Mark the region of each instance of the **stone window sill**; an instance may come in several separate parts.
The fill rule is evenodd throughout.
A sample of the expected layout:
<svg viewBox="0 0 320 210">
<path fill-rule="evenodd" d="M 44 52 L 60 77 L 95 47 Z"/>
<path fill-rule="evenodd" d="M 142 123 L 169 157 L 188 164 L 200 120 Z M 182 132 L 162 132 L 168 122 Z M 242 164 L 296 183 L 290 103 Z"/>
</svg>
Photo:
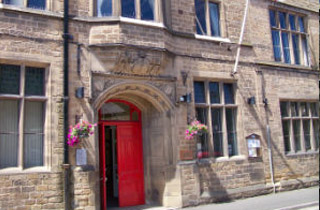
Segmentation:
<svg viewBox="0 0 320 210">
<path fill-rule="evenodd" d="M 53 17 L 56 18 L 63 18 L 63 15 L 59 13 L 52 12 L 52 11 L 36 9 L 29 8 L 16 6 L 12 5 L 4 4 L 5 3 L 0 3 L 0 10 L 4 10 L 16 12 L 20 12 L 24 13 L 40 15 Z"/>
<path fill-rule="evenodd" d="M 219 37 L 215 37 L 203 35 L 195 34 L 195 38 L 201 40 L 211 41 L 216 42 L 231 43 L 230 39 L 226 38 Z"/>
<path fill-rule="evenodd" d="M 288 64 L 280 62 L 270 61 L 256 61 L 255 63 L 258 65 L 272 67 L 274 67 L 287 68 L 301 70 L 310 70 L 308 71 L 314 70 L 311 67 L 302 65 Z"/>
<path fill-rule="evenodd" d="M 315 151 L 313 150 L 309 150 L 311 151 L 303 152 L 299 152 L 293 153 L 295 152 L 290 152 L 286 153 L 286 156 L 289 157 L 294 157 L 306 155 L 312 155 L 319 154 L 319 150 Z"/>
<path fill-rule="evenodd" d="M 51 171 L 46 167 L 35 167 L 27 169 L 17 168 L 12 168 L 0 169 L 0 175 L 4 175 L 21 174 L 38 173 L 50 173 Z"/>
</svg>

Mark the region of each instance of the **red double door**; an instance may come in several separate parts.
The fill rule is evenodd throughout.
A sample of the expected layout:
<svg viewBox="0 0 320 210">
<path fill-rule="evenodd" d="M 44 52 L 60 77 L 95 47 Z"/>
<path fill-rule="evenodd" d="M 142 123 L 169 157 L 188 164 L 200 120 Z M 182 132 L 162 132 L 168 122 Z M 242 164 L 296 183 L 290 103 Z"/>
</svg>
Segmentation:
<svg viewBox="0 0 320 210">
<path fill-rule="evenodd" d="M 100 131 L 100 170 L 101 192 L 101 206 L 103 210 L 107 209 L 107 191 L 106 172 L 105 168 L 106 166 L 105 159 L 106 154 L 105 147 L 105 129 L 109 126 L 116 127 L 117 143 L 117 155 L 118 175 L 119 183 L 118 181 L 119 197 L 119 207 L 142 205 L 145 203 L 144 186 L 143 157 L 141 126 L 141 122 L 101 122 L 99 127 Z"/>
</svg>

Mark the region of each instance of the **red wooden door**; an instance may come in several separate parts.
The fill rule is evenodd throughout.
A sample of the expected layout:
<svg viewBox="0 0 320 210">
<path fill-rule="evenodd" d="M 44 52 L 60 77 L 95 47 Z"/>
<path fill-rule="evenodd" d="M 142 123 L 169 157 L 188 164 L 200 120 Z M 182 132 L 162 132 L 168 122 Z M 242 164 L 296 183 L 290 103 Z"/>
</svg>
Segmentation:
<svg viewBox="0 0 320 210">
<path fill-rule="evenodd" d="M 141 205 L 145 203 L 144 186 L 143 159 L 142 137 L 141 132 L 141 128 L 140 123 L 131 122 L 123 123 L 118 123 L 117 129 L 118 165 L 119 187 L 119 207 Z"/>
<path fill-rule="evenodd" d="M 99 134 L 100 138 L 99 145 L 99 150 L 100 168 L 100 184 L 101 202 L 101 209 L 105 210 L 107 206 L 106 191 L 107 190 L 106 185 L 106 175 L 105 148 L 105 125 L 102 123 L 100 123 L 99 126 Z"/>
</svg>

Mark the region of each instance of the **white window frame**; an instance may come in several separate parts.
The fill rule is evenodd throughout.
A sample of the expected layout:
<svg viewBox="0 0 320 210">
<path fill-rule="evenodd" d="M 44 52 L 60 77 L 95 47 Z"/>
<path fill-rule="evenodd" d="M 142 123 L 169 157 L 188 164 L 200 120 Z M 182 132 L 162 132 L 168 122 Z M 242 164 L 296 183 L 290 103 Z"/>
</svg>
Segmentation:
<svg viewBox="0 0 320 210">
<path fill-rule="evenodd" d="M 140 0 L 134 0 L 135 2 L 135 11 L 136 17 L 134 18 L 125 17 L 121 16 L 121 0 L 112 0 L 112 17 L 120 17 L 125 20 L 126 19 L 132 19 L 144 21 L 149 22 L 163 22 L 162 11 L 162 7 L 161 0 L 153 0 L 155 1 L 154 16 L 154 20 L 141 20 L 141 13 Z M 93 15 L 98 18 L 97 13 L 97 5 L 98 1 L 96 0 L 94 0 L 93 3 L 94 7 L 93 5 L 94 10 Z M 99 17 L 100 18 L 104 18 L 109 16 L 101 16 L 103 17 Z"/>
<path fill-rule="evenodd" d="M 239 142 L 238 121 L 238 107 L 236 97 L 237 94 L 236 89 L 236 83 L 234 82 L 222 81 L 212 80 L 194 79 L 193 82 L 204 82 L 205 99 L 206 103 L 195 103 L 195 97 L 196 93 L 194 92 L 194 110 L 196 113 L 196 108 L 207 108 L 207 115 L 208 137 L 208 142 L 209 158 L 215 158 L 220 159 L 240 156 Z M 211 108 L 219 108 L 223 111 L 221 113 L 222 129 L 223 155 L 218 157 L 214 157 L 214 144 L 213 140 L 212 117 Z M 226 109 L 229 108 L 235 109 L 235 122 L 237 138 L 236 137 L 237 149 L 237 154 L 233 156 L 229 156 L 228 145 L 228 138 L 226 116 Z M 220 104 L 211 104 L 210 99 L 210 94 L 209 83 L 214 82 L 219 83 L 220 99 Z M 225 104 L 224 89 L 224 84 L 232 84 L 233 88 L 233 94 L 234 104 Z M 193 89 L 194 90 L 194 86 Z"/>
<path fill-rule="evenodd" d="M 289 123 L 289 131 L 290 147 L 290 151 L 285 151 L 285 145 L 284 147 L 284 151 L 286 154 L 290 154 L 303 153 L 310 151 L 319 151 L 319 146 L 317 149 L 314 134 L 313 120 L 318 120 L 319 123 L 319 116 L 314 116 L 312 116 L 312 113 L 310 108 L 310 104 L 312 103 L 316 103 L 316 109 L 319 110 L 319 103 L 316 101 L 296 101 L 284 100 L 280 100 L 280 101 L 279 105 L 282 102 L 286 102 L 287 104 L 286 108 L 288 113 L 288 117 L 283 117 L 280 110 L 281 120 L 281 121 L 283 140 L 284 146 L 285 144 L 283 129 L 283 121 L 288 121 Z M 297 120 L 300 122 L 300 139 L 301 151 L 296 151 L 296 147 L 294 137 L 294 130 L 293 121 L 294 121 Z M 311 149 L 307 151 L 306 148 L 304 134 L 303 120 L 304 121 L 306 120 L 310 121 L 309 122 L 310 130 L 310 139 Z M 292 116 L 291 107 L 291 103 L 297 103 L 298 105 L 299 115 L 297 116 Z M 306 103 L 309 115 L 307 116 L 302 116 L 302 110 L 301 103 Z M 318 110 L 318 115 L 319 115 L 319 111 Z"/>
<path fill-rule="evenodd" d="M 40 64 L 28 64 L 21 62 L 14 62 L 11 61 L 7 62 L 0 62 L 1 65 L 13 65 L 20 66 L 20 91 L 18 95 L 12 94 L 0 94 L 0 99 L 15 100 L 19 101 L 18 130 L 19 135 L 18 142 L 18 160 L 17 167 L 11 167 L 0 169 L 0 174 L 4 174 L 19 173 L 23 172 L 27 173 L 40 172 L 44 172 L 49 171 L 50 162 L 49 159 L 50 158 L 48 154 L 50 154 L 49 148 L 48 135 L 48 124 L 50 120 L 48 116 L 49 111 L 49 101 L 47 96 L 48 90 L 48 78 L 49 80 L 48 66 Z M 43 112 L 44 116 L 43 127 L 43 165 L 34 167 L 26 168 L 23 167 L 24 162 L 23 155 L 24 128 L 24 112 L 25 106 L 24 108 L 25 101 L 39 101 L 44 103 Z M 44 75 L 44 96 L 25 96 L 25 75 L 26 67 L 30 67 L 43 68 L 45 72 Z"/>
<path fill-rule="evenodd" d="M 279 39 L 281 51 L 281 61 L 275 61 L 278 62 L 285 63 L 284 52 L 282 42 L 282 35 L 281 37 L 282 32 L 286 32 L 288 35 L 288 39 L 290 51 L 290 63 L 288 64 L 306 66 L 310 67 L 311 65 L 309 41 L 307 16 L 301 14 L 286 10 L 284 10 L 276 8 L 269 8 L 269 12 L 270 10 L 274 11 L 276 15 L 275 14 L 276 27 L 273 27 L 270 21 L 270 25 L 271 31 L 274 30 L 279 31 Z M 293 47 L 292 36 L 294 34 L 298 35 L 299 39 L 299 44 L 298 42 L 299 50 L 299 54 L 300 64 L 296 64 L 295 62 L 294 49 Z M 286 23 L 287 27 L 286 29 L 282 29 L 280 25 L 279 14 L 277 13 L 282 12 L 286 13 Z M 305 61 L 305 58 L 303 48 L 302 40 L 302 36 L 305 36 L 307 44 L 307 50 L 308 56 Z M 296 31 L 292 30 L 291 29 L 289 15 L 294 15 L 295 17 Z M 305 32 L 301 32 L 301 31 L 297 29 L 301 26 L 299 26 L 298 17 L 302 17 L 304 22 L 304 26 Z"/>
</svg>

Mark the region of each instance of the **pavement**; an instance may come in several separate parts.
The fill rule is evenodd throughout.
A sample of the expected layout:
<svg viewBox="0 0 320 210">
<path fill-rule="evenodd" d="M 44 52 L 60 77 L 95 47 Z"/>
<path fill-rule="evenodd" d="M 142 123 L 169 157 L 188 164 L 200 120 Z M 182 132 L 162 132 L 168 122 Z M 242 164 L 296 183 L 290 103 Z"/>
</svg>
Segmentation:
<svg viewBox="0 0 320 210">
<path fill-rule="evenodd" d="M 187 208 L 183 208 L 183 210 L 319 210 L 319 187 L 313 187 L 309 188 L 284 192 L 280 192 L 275 194 L 271 194 L 260 196 L 228 202 L 222 203 L 216 203 Z M 123 208 L 108 208 L 108 210 L 173 210 L 173 208 L 168 208 L 155 206 L 145 205 L 143 206 L 139 206 Z"/>
</svg>

